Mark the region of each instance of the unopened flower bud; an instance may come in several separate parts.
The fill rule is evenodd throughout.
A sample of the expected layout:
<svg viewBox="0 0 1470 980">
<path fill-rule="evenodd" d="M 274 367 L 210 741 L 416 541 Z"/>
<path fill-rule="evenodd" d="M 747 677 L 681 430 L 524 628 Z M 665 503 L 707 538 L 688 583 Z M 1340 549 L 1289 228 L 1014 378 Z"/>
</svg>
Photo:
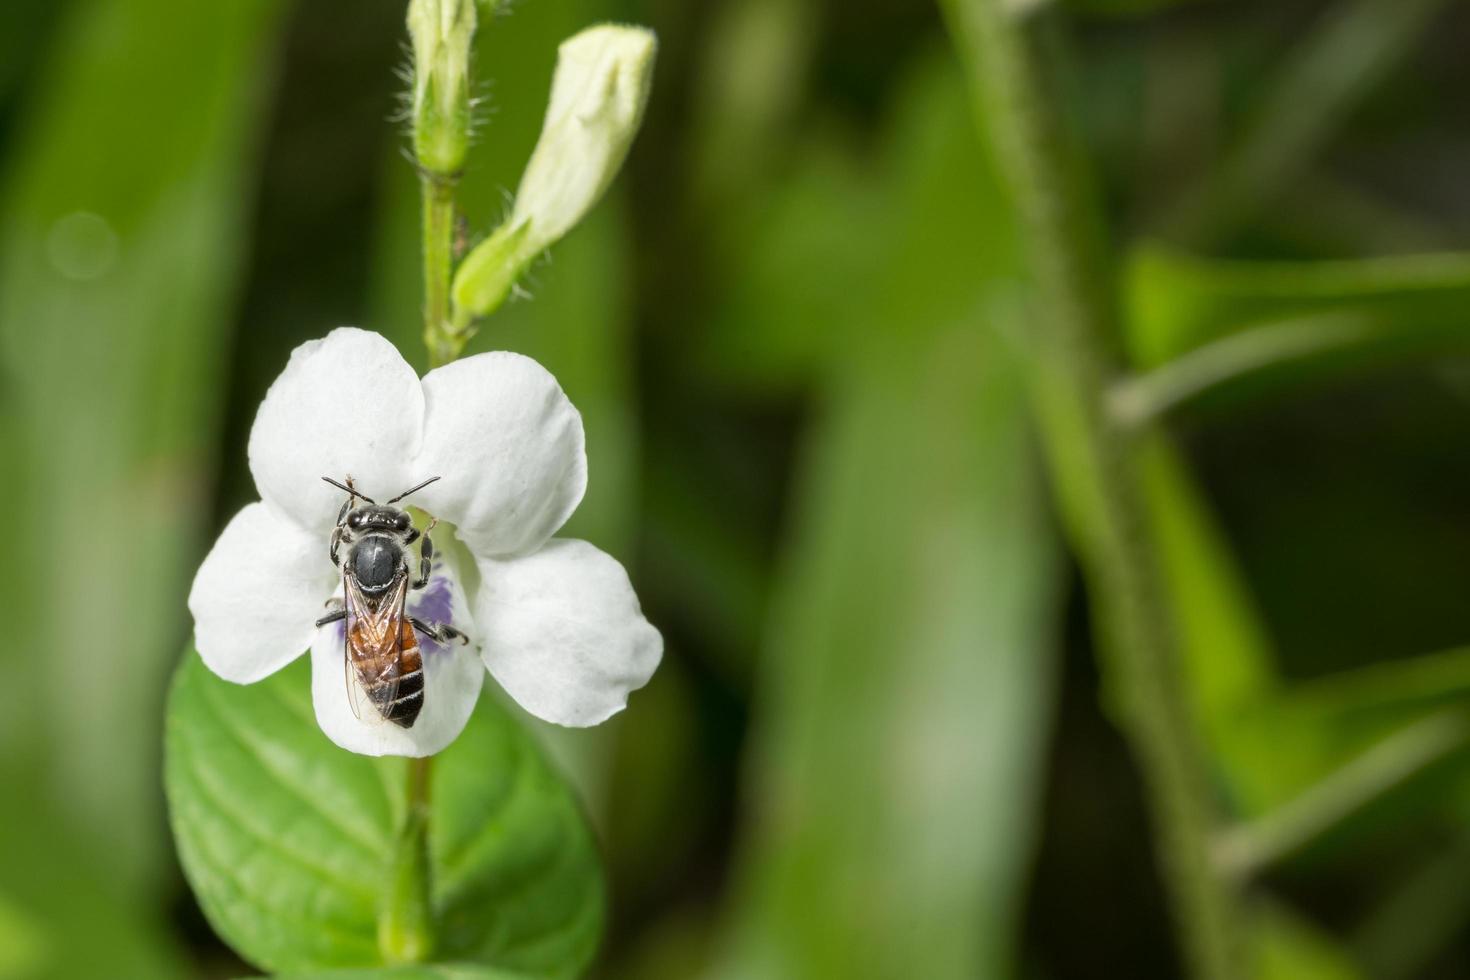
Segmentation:
<svg viewBox="0 0 1470 980">
<path fill-rule="evenodd" d="M 561 44 L 544 128 L 518 188 L 512 221 L 530 225 L 530 240 L 542 249 L 569 231 L 599 199 L 619 170 L 640 125 L 651 82 L 657 43 L 653 32 L 642 28 L 605 25 L 587 29 Z"/>
<path fill-rule="evenodd" d="M 476 21 L 476 0 L 411 0 L 407 17 L 414 62 L 412 117 L 414 152 L 419 165 L 428 172 L 450 176 L 461 171 L 468 150 L 471 110 L 469 64 Z"/>
<path fill-rule="evenodd" d="M 640 126 L 651 82 L 657 44 L 653 32 L 637 27 L 602 25 L 584 30 L 561 44 L 544 126 L 519 185 L 511 215 L 501 227 L 467 257 L 454 281 L 454 302 L 462 315 L 486 316 L 504 301 L 515 281 L 534 258 L 574 227 L 600 198 L 615 177 Z"/>
</svg>

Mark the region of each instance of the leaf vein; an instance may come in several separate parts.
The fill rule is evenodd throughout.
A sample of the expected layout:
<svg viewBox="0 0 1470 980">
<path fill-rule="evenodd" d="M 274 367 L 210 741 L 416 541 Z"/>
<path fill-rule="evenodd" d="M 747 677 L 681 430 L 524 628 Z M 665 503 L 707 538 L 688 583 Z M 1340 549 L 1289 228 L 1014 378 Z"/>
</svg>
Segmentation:
<svg viewBox="0 0 1470 980">
<path fill-rule="evenodd" d="M 375 891 L 371 885 L 344 877 L 338 872 L 294 851 L 277 837 L 253 825 L 243 809 L 230 802 L 212 785 L 204 767 L 200 765 L 190 752 L 185 752 L 188 770 L 205 801 L 211 804 L 217 813 L 247 836 L 259 842 L 262 846 L 312 873 L 324 882 L 341 887 L 370 899 L 375 899 Z"/>
<path fill-rule="evenodd" d="M 249 726 L 242 726 L 238 720 L 213 692 L 209 690 L 209 685 L 204 685 L 206 699 L 221 722 L 222 729 L 264 770 L 327 824 L 341 832 L 345 838 L 360 846 L 370 854 L 382 854 L 385 841 L 364 833 L 361 827 L 341 820 L 334 812 L 321 805 L 309 790 L 296 782 L 285 769 L 268 758 L 248 737 Z"/>
</svg>

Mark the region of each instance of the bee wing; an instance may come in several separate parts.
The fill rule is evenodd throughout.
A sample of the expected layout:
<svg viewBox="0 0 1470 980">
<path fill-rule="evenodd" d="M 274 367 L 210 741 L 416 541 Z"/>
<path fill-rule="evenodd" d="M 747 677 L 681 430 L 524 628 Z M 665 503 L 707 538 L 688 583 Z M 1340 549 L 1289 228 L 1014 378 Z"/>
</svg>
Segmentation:
<svg viewBox="0 0 1470 980">
<path fill-rule="evenodd" d="M 344 606 L 346 613 L 344 628 L 344 684 L 349 705 L 355 718 L 362 720 L 361 702 L 364 693 L 360 663 L 362 656 L 360 650 L 361 624 L 365 615 L 371 615 L 360 590 L 351 576 L 344 574 Z"/>
<path fill-rule="evenodd" d="M 349 705 L 355 718 L 361 721 L 360 696 L 361 686 L 353 676 L 353 663 L 351 654 L 350 623 L 350 618 L 343 630 L 343 656 L 344 684 Z"/>
<path fill-rule="evenodd" d="M 379 715 L 383 715 L 398 696 L 400 683 L 400 657 L 408 577 L 403 577 L 375 610 L 351 576 L 345 579 L 346 625 L 345 658 L 349 695 L 355 715 L 360 718 L 359 692 L 365 694 L 374 705 Z"/>
</svg>

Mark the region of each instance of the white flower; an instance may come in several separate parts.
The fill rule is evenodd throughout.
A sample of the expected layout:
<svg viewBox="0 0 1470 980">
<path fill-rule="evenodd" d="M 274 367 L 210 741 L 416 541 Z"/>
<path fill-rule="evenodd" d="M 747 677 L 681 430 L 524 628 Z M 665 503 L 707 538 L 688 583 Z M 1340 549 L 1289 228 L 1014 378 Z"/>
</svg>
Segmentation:
<svg viewBox="0 0 1470 980">
<path fill-rule="evenodd" d="M 431 372 L 421 380 L 387 340 L 370 332 L 345 327 L 297 348 L 258 411 L 249 442 L 249 462 L 261 499 L 234 516 L 199 569 L 189 597 L 197 648 L 208 668 L 227 680 L 246 684 L 265 678 L 311 648 L 315 712 L 322 730 L 343 748 L 369 755 L 431 755 L 459 735 L 479 694 L 485 668 L 526 711 L 568 727 L 596 725 L 624 707 L 629 693 L 645 684 L 661 659 L 662 637 L 643 617 L 625 571 L 615 560 L 585 542 L 552 537 L 581 501 L 587 479 L 581 418 L 549 373 L 530 358 L 503 352 L 475 355 Z M 345 495 L 321 480 L 351 476 L 359 490 L 381 502 L 430 477 L 441 477 L 405 501 L 441 520 L 433 538 L 440 554 L 428 588 L 410 593 L 409 612 L 426 620 L 451 623 L 471 640 L 442 646 L 421 635 L 425 681 L 424 707 L 411 728 L 385 721 L 368 701 L 355 715 L 345 674 L 341 625 L 314 626 L 341 585 L 341 574 L 328 558 L 330 537 Z M 445 549 L 451 534 L 465 547 Z"/>
</svg>

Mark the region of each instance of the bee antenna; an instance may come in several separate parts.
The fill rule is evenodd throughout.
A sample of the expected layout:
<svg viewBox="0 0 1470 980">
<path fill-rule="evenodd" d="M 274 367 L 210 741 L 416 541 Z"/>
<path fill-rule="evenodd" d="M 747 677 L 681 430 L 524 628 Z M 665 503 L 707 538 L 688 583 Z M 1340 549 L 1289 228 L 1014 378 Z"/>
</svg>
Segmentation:
<svg viewBox="0 0 1470 980">
<path fill-rule="evenodd" d="M 324 476 L 320 478 L 329 484 L 338 488 L 348 493 L 354 497 L 361 499 L 369 504 L 376 504 L 376 501 L 364 495 L 350 486 L 344 484 L 330 477 Z"/>
<path fill-rule="evenodd" d="M 415 492 L 441 479 L 441 476 L 434 476 L 409 489 L 404 491 L 395 497 L 386 502 L 391 505 L 395 503 Z"/>
</svg>

